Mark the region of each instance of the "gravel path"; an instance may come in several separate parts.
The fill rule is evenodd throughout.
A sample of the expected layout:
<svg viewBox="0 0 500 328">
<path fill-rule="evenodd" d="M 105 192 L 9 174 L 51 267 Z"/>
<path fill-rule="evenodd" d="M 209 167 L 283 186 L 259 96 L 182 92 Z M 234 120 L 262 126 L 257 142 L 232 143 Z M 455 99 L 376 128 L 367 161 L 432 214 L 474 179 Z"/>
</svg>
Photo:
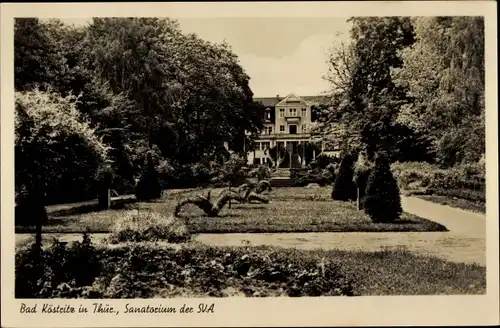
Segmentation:
<svg viewBox="0 0 500 328">
<path fill-rule="evenodd" d="M 364 233 L 243 233 L 217 234 L 200 234 L 196 236 L 196 240 L 209 245 L 228 246 L 240 246 L 247 243 L 254 245 L 269 245 L 307 249 L 313 249 L 317 248 L 374 251 L 393 248 L 397 249 L 404 248 L 413 252 L 435 256 L 455 262 L 470 263 L 475 263 L 486 266 L 486 215 L 479 214 L 434 203 L 414 197 L 402 197 L 402 204 L 404 211 L 417 215 L 442 224 L 448 228 L 449 232 L 386 232 Z M 49 235 L 57 236 L 60 240 L 69 242 L 81 239 L 81 234 L 46 234 L 44 239 L 50 243 Z M 34 237 L 30 234 L 16 234 L 16 246 L 24 244 Z M 91 238 L 98 243 L 107 234 L 94 234 Z"/>
</svg>

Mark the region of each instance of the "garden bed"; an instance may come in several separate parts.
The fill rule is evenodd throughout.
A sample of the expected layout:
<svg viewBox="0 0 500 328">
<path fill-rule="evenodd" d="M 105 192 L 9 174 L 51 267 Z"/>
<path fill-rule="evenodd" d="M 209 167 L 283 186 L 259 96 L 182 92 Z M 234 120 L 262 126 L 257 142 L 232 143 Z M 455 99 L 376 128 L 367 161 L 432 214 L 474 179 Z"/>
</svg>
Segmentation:
<svg viewBox="0 0 500 328">
<path fill-rule="evenodd" d="M 413 162 L 407 163 L 396 163 L 392 165 L 392 169 L 400 187 L 403 192 L 408 195 L 413 195 L 426 200 L 441 204 L 481 213 L 486 213 L 486 187 L 485 170 L 484 165 L 476 164 L 462 164 L 452 168 L 442 169 L 436 166 L 427 163 Z"/>
<path fill-rule="evenodd" d="M 193 233 L 268 232 L 372 232 L 403 231 L 446 231 L 445 227 L 439 224 L 407 213 L 403 213 L 400 220 L 393 223 L 373 223 L 363 211 L 358 211 L 354 203 L 329 200 L 330 188 L 274 188 L 270 195 L 271 202 L 267 204 L 238 204 L 233 202 L 230 209 L 227 204 L 218 217 L 206 217 L 202 211 L 193 205 L 186 205 L 181 212 L 181 219 L 185 220 L 189 231 Z M 160 213 L 165 216 L 173 215 L 175 205 L 179 199 L 203 192 L 199 190 L 186 192 L 181 195 L 175 194 L 168 194 L 156 202 L 128 204 L 125 209 L 53 217 L 49 217 L 49 223 L 43 227 L 43 232 L 83 232 L 88 228 L 90 232 L 109 232 L 113 224 L 133 209 L 140 211 Z M 16 227 L 16 232 L 33 232 L 35 227 Z M 212 193 L 216 196 L 220 189 L 214 189 Z"/>
<path fill-rule="evenodd" d="M 419 256 L 403 250 L 369 252 L 353 251 L 326 251 L 320 250 L 308 251 L 270 247 L 210 247 L 195 244 L 178 248 L 162 247 L 154 244 L 105 246 L 96 248 L 86 242 L 73 244 L 70 248 L 56 244 L 42 255 L 43 265 L 37 268 L 32 266 L 33 258 L 29 251 L 18 251 L 16 255 L 16 297 L 27 298 L 77 298 L 157 298 L 180 297 L 210 297 L 321 296 L 479 294 L 484 294 L 486 285 L 485 268 L 477 265 L 458 264 L 427 256 Z M 43 273 L 42 280 L 38 275 Z"/>
</svg>

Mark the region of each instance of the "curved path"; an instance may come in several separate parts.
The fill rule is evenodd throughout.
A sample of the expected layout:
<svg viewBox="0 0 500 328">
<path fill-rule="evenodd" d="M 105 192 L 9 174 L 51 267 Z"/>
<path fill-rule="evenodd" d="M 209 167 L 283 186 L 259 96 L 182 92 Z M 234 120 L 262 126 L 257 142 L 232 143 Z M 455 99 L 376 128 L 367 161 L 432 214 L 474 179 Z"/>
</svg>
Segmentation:
<svg viewBox="0 0 500 328">
<path fill-rule="evenodd" d="M 479 214 L 443 205 L 437 204 L 414 197 L 408 197 L 402 196 L 402 206 L 405 211 L 447 226 L 448 232 L 399 232 L 343 233 L 285 233 L 253 234 L 249 233 L 237 234 L 204 234 L 197 236 L 197 240 L 207 244 L 216 245 L 228 245 L 235 246 L 247 243 L 254 245 L 272 245 L 286 247 L 294 247 L 302 249 L 313 249 L 317 248 L 374 251 L 382 249 L 399 249 L 403 248 L 413 252 L 435 256 L 455 262 L 470 263 L 475 263 L 486 266 L 486 216 Z"/>
<path fill-rule="evenodd" d="M 240 246 L 244 244 L 259 245 L 269 245 L 307 249 L 314 249 L 318 248 L 329 249 L 376 251 L 382 249 L 399 249 L 403 248 L 413 252 L 436 256 L 450 261 L 486 265 L 486 216 L 484 215 L 430 202 L 419 198 L 402 196 L 402 206 L 404 211 L 442 224 L 448 228 L 449 232 L 383 232 L 361 233 L 241 233 L 215 234 L 200 234 L 196 236 L 196 240 L 205 244 L 223 246 Z M 59 234 L 58 238 L 63 241 L 79 240 L 82 234 Z M 25 243 L 31 235 L 17 234 L 16 239 L 16 245 Z M 91 237 L 97 242 L 107 234 L 96 234 Z"/>
</svg>

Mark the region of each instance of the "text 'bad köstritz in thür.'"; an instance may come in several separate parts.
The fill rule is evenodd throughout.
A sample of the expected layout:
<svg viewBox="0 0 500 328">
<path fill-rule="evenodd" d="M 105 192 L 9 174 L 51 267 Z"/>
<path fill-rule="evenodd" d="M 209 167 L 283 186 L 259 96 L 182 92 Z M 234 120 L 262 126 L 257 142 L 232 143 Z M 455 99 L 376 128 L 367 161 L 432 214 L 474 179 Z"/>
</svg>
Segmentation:
<svg viewBox="0 0 500 328">
<path fill-rule="evenodd" d="M 69 305 L 56 305 L 47 303 L 41 304 L 27 305 L 21 302 L 20 313 L 33 314 L 37 313 L 52 314 L 67 314 L 82 313 L 105 314 L 118 314 L 121 312 L 109 304 L 103 303 L 94 303 L 88 307 L 80 304 L 79 306 Z M 176 313 L 186 314 L 197 313 L 214 313 L 214 303 L 209 304 L 201 303 L 195 308 L 184 304 L 179 308 L 171 307 L 160 305 L 155 306 L 147 305 L 132 305 L 128 302 L 125 306 L 123 313 L 128 314 L 147 314 Z"/>
</svg>

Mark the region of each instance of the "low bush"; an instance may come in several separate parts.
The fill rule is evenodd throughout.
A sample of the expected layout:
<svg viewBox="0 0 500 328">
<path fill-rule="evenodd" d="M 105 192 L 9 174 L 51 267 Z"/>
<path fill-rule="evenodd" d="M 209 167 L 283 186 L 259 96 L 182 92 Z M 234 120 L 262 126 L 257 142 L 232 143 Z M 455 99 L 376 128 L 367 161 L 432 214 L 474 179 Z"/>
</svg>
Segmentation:
<svg viewBox="0 0 500 328">
<path fill-rule="evenodd" d="M 92 244 L 89 236 L 84 233 L 82 242 L 75 242 L 69 247 L 64 243 L 58 242 L 56 239 L 51 247 L 38 253 L 34 244 L 21 249 L 16 252 L 15 261 L 15 294 L 16 298 L 72 298 L 79 296 L 83 286 L 91 285 L 96 277 L 101 274 L 102 266 L 100 262 L 100 255 Z"/>
<path fill-rule="evenodd" d="M 189 295 L 218 297 L 231 296 L 264 297 L 269 296 L 351 296 L 355 294 L 352 282 L 343 275 L 340 265 L 303 251 L 262 247 L 213 247 L 201 246 L 177 249 L 127 245 L 120 247 L 94 249 L 89 242 L 71 247 L 56 242 L 53 247 L 43 252 L 41 261 L 37 262 L 33 252 L 28 249 L 19 250 L 16 256 L 16 297 L 31 298 L 55 297 L 60 298 L 147 298 L 183 296 Z M 85 281 L 79 280 L 84 275 Z"/>
<path fill-rule="evenodd" d="M 332 184 L 335 178 L 335 176 L 330 169 L 321 169 L 318 168 L 310 170 L 298 170 L 292 171 L 291 178 L 294 179 L 295 186 L 306 186 L 312 183 L 316 183 L 321 186 L 327 186 Z"/>
<path fill-rule="evenodd" d="M 118 221 L 116 222 L 107 241 L 113 244 L 124 242 L 160 241 L 172 243 L 180 243 L 189 241 L 191 236 L 185 224 L 181 222 L 173 216 L 169 217 L 157 212 L 143 211 L 129 211 Z"/>
<path fill-rule="evenodd" d="M 424 192 L 428 188 L 436 190 L 453 189 L 460 189 L 477 191 L 484 193 L 486 184 L 485 175 L 485 168 L 484 163 L 479 163 L 461 164 L 451 168 L 444 169 L 432 164 L 420 162 L 397 163 L 393 164 L 391 168 L 400 188 L 406 190 L 416 190 Z"/>
</svg>

